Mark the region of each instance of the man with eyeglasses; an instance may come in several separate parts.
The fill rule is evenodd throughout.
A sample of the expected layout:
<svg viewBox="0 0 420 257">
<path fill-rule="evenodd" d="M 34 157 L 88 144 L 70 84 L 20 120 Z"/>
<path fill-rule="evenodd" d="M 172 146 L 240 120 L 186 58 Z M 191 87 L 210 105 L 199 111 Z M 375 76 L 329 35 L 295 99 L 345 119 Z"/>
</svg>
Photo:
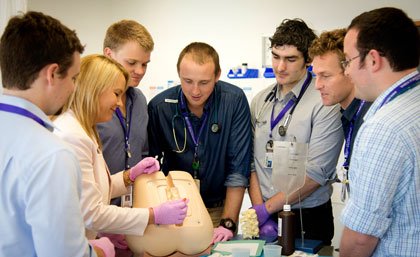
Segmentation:
<svg viewBox="0 0 420 257">
<path fill-rule="evenodd" d="M 346 29 L 337 29 L 331 31 L 323 32 L 318 39 L 313 42 L 309 50 L 309 54 L 313 60 L 313 71 L 316 76 L 315 87 L 320 93 L 324 105 L 328 106 L 340 104 L 342 116 L 341 120 L 345 138 L 344 153 L 344 162 L 342 166 L 340 177 L 343 184 L 343 188 L 341 196 L 343 203 L 346 198 L 346 194 L 350 189 L 347 173 L 349 168 L 351 155 L 353 148 L 354 140 L 359 129 L 363 122 L 363 117 L 372 103 L 355 98 L 355 88 L 350 78 L 344 74 L 345 67 L 355 58 L 346 60 L 343 51 L 343 45 L 344 37 L 346 33 Z"/>
<path fill-rule="evenodd" d="M 347 59 L 345 72 L 355 84 L 357 97 L 369 101 L 374 101 L 366 115 L 355 142 L 349 176 L 351 183 L 351 195 L 340 220 L 345 225 L 340 246 L 340 256 L 418 256 L 420 252 L 420 132 L 420 76 L 417 70 L 420 54 L 420 37 L 414 22 L 400 9 L 386 7 L 363 13 L 352 20 L 344 40 L 344 52 Z"/>
<path fill-rule="evenodd" d="M 251 175 L 249 191 L 250 198 L 258 217 L 260 237 L 268 241 L 273 241 L 277 239 L 277 213 L 282 210 L 285 204 L 290 204 L 296 216 L 295 236 L 300 238 L 301 230 L 305 231 L 305 238 L 309 239 L 320 240 L 326 245 L 330 245 L 334 232 L 333 216 L 331 202 L 332 188 L 331 183 L 335 177 L 336 166 L 343 140 L 343 134 L 341 130 L 339 106 L 323 106 L 318 94 L 314 87 L 314 80 L 311 74 L 307 69 L 311 62 L 308 52 L 308 48 L 316 37 L 315 33 L 300 19 L 286 19 L 279 25 L 271 38 L 272 64 L 276 79 L 276 83 L 263 90 L 253 98 L 251 105 L 251 118 L 254 135 L 254 157 L 251 166 Z M 307 163 L 300 165 L 307 168 L 304 185 L 298 190 L 287 195 L 284 190 L 273 187 L 278 180 L 272 181 L 273 168 L 271 164 L 276 160 L 273 156 L 272 145 L 291 141 L 295 139 L 299 143 L 308 145 Z M 303 229 L 301 225 L 301 212 L 303 221 Z"/>
</svg>

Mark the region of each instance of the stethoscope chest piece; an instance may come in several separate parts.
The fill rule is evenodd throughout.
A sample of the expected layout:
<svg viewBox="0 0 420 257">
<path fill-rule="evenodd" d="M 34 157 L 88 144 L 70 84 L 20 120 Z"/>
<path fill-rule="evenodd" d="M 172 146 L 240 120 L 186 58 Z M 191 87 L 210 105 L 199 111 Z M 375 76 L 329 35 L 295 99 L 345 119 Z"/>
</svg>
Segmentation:
<svg viewBox="0 0 420 257">
<path fill-rule="evenodd" d="M 211 126 L 211 131 L 214 133 L 219 133 L 221 128 L 221 126 L 217 123 L 212 123 Z"/>
</svg>

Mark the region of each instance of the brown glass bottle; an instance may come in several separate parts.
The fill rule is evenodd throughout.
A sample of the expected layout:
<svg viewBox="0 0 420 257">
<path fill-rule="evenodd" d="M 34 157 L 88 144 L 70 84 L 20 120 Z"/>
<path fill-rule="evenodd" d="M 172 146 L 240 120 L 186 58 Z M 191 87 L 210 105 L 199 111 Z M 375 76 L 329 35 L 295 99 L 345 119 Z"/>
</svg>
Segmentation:
<svg viewBox="0 0 420 257">
<path fill-rule="evenodd" d="M 291 210 L 291 206 L 286 204 L 283 208 L 283 211 L 279 212 L 278 217 L 278 244 L 282 246 L 282 255 L 290 255 L 294 253 L 295 249 L 295 238 L 294 231 L 295 223 L 294 225 L 295 219 L 295 215 Z"/>
</svg>

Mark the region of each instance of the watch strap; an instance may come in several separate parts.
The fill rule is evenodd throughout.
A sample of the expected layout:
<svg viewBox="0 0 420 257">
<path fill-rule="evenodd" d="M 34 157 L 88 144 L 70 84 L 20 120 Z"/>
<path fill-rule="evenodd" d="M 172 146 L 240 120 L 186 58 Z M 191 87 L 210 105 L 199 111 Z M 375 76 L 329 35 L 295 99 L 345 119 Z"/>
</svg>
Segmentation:
<svg viewBox="0 0 420 257">
<path fill-rule="evenodd" d="M 235 222 L 230 218 L 225 218 L 221 219 L 221 220 L 219 225 L 225 228 L 231 230 L 234 234 L 237 228 L 237 226 Z"/>
</svg>

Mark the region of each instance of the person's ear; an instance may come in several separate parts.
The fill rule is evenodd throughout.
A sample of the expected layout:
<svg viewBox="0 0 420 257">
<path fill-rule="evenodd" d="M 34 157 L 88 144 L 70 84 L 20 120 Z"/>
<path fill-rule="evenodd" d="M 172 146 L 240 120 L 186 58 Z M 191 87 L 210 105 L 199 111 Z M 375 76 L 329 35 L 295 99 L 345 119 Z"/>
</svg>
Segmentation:
<svg viewBox="0 0 420 257">
<path fill-rule="evenodd" d="M 49 85 L 54 85 L 54 81 L 58 78 L 59 74 L 58 73 L 59 69 L 59 65 L 55 63 L 54 63 L 46 66 L 46 78 L 48 82 Z"/>
<path fill-rule="evenodd" d="M 108 57 L 112 58 L 113 53 L 112 49 L 108 48 L 110 47 L 105 47 L 103 51 L 103 54 Z"/>
<path fill-rule="evenodd" d="M 383 58 L 379 52 L 377 50 L 373 49 L 371 50 L 370 50 L 367 56 L 369 57 L 369 59 L 368 61 L 371 67 L 373 72 L 377 71 L 381 69 L 384 63 L 383 62 Z"/>
<path fill-rule="evenodd" d="M 215 78 L 215 82 L 219 82 L 217 81 L 219 80 L 221 75 L 221 71 L 219 71 Z"/>
</svg>

